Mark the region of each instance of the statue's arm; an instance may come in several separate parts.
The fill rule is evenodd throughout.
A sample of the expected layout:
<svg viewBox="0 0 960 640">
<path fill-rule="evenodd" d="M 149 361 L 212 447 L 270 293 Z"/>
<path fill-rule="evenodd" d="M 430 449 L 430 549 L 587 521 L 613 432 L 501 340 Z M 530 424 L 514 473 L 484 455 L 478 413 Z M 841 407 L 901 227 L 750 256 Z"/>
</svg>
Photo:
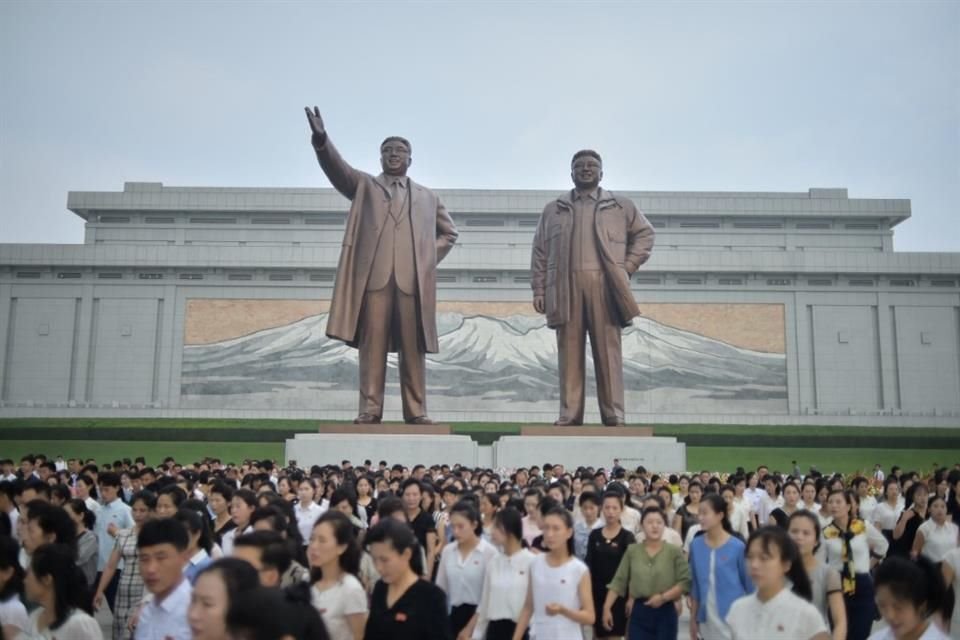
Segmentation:
<svg viewBox="0 0 960 640">
<path fill-rule="evenodd" d="M 655 239 L 655 231 L 653 227 L 643 214 L 634 206 L 628 223 L 625 268 L 629 274 L 633 274 L 636 270 L 648 260 L 651 254 Z"/>
<path fill-rule="evenodd" d="M 352 200 L 355 195 L 362 174 L 349 165 L 340 155 L 329 139 L 319 109 L 304 107 L 311 131 L 311 142 L 321 167 L 333 186 L 344 196 Z"/>
<path fill-rule="evenodd" d="M 436 247 L 437 263 L 439 264 L 452 249 L 458 237 L 458 231 L 451 217 L 443 204 L 438 197 L 437 202 L 436 227 Z"/>
<path fill-rule="evenodd" d="M 545 223 L 547 217 L 545 208 L 540 218 L 535 234 L 532 247 L 531 262 L 531 286 L 534 297 L 541 297 L 545 295 L 545 288 L 547 261 L 547 241 Z"/>
<path fill-rule="evenodd" d="M 313 145 L 319 164 L 334 188 L 347 198 L 352 200 L 355 196 L 360 179 L 361 173 L 348 164 L 341 156 L 329 138 L 325 138 L 323 143 L 319 145 L 314 140 Z"/>
</svg>

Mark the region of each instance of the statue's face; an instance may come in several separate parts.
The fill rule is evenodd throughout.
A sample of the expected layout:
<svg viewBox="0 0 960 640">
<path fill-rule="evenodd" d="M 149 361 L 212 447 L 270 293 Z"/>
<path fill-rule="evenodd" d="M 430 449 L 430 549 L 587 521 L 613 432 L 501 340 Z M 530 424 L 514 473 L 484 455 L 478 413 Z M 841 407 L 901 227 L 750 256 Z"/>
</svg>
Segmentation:
<svg viewBox="0 0 960 640">
<path fill-rule="evenodd" d="M 405 175 L 408 168 L 412 162 L 410 152 L 406 145 L 402 142 L 397 140 L 392 140 L 385 143 L 381 148 L 381 163 L 384 173 L 391 175 L 396 175 L 400 176 Z"/>
<path fill-rule="evenodd" d="M 592 156 L 580 156 L 573 163 L 571 173 L 572 180 L 578 189 L 592 190 L 598 186 L 601 180 L 603 175 L 601 162 Z"/>
</svg>

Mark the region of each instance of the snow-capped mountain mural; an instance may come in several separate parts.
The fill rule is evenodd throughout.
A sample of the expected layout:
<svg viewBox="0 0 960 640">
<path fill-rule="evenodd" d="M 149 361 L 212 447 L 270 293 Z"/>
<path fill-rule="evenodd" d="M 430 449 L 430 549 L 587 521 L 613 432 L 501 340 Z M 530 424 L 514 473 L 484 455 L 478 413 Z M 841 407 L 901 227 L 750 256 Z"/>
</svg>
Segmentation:
<svg viewBox="0 0 960 640">
<path fill-rule="evenodd" d="M 350 412 L 356 407 L 357 351 L 325 336 L 326 312 L 219 342 L 184 346 L 181 377 L 182 407 L 319 409 Z M 676 413 L 786 411 L 786 355 L 747 349 L 689 331 L 678 329 L 642 316 L 623 332 L 624 379 L 628 413 L 672 412 Z M 558 401 L 556 336 L 540 316 L 518 315 L 499 317 L 446 312 L 439 314 L 440 353 L 428 355 L 428 392 L 431 411 L 445 413 L 486 411 L 515 414 L 554 412 Z M 397 395 L 396 355 L 390 354 L 387 395 Z M 587 347 L 588 395 L 594 395 L 593 364 Z"/>
</svg>

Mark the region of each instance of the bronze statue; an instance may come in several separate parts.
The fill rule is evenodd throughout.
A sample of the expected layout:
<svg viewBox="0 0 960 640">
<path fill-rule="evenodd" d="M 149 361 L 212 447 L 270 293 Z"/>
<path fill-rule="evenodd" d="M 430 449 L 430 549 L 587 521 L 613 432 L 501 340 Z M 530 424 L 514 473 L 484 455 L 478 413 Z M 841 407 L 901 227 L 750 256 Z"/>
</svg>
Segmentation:
<svg viewBox="0 0 960 640">
<path fill-rule="evenodd" d="M 541 215 L 534 239 L 531 266 L 534 309 L 546 315 L 547 325 L 557 331 L 561 415 L 554 425 L 583 425 L 585 388 L 585 337 L 589 333 L 596 376 L 598 401 L 603 424 L 609 426 L 623 426 L 625 422 L 621 332 L 640 312 L 630 289 L 630 276 L 650 257 L 655 234 L 652 226 L 631 200 L 601 189 L 602 161 L 598 152 L 583 149 L 573 156 L 571 174 L 575 188 L 546 205 Z"/>
<path fill-rule="evenodd" d="M 398 351 L 401 392 L 404 421 L 411 424 L 433 424 L 426 412 L 426 353 L 438 352 L 436 320 L 436 265 L 450 252 L 459 234 L 448 212 L 435 193 L 409 179 L 406 174 L 412 161 L 410 142 L 399 136 L 386 137 L 380 148 L 382 173 L 375 177 L 350 166 L 343 160 L 329 139 L 318 109 L 305 109 L 312 133 L 312 144 L 321 167 L 333 186 L 351 202 L 327 323 L 326 335 L 359 349 L 359 415 L 353 422 L 360 424 L 379 424 L 382 418 L 387 352 Z"/>
</svg>

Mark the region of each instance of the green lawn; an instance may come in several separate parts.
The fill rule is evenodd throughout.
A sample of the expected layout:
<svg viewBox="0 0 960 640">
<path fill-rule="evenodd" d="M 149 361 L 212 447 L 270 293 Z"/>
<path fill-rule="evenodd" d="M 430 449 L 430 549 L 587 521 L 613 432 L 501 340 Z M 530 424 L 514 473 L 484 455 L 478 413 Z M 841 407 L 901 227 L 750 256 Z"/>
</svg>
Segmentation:
<svg viewBox="0 0 960 640">
<path fill-rule="evenodd" d="M 792 471 L 791 460 L 797 460 L 804 472 L 813 464 L 822 472 L 839 471 L 850 473 L 859 470 L 871 470 L 877 461 L 886 469 L 895 464 L 907 469 L 929 470 L 933 464 L 950 465 L 960 461 L 960 451 L 873 449 L 857 449 L 835 450 L 817 448 L 801 449 L 784 449 L 749 447 L 688 447 L 688 466 L 691 470 L 732 471 L 737 467 L 754 468 L 764 463 L 777 470 Z M 18 460 L 20 456 L 29 453 L 43 453 L 49 456 L 95 458 L 98 462 L 111 461 L 125 457 L 145 456 L 149 465 L 155 465 L 169 455 L 181 462 L 191 462 L 212 455 L 226 461 L 240 462 L 244 459 L 283 459 L 283 443 L 244 443 L 143 441 L 137 442 L 67 440 L 60 441 L 10 440 L 0 442 L 0 457 Z M 339 462 L 339 456 L 333 455 L 330 461 Z"/>
<path fill-rule="evenodd" d="M 755 469 L 763 463 L 772 469 L 788 473 L 793 469 L 791 462 L 795 459 L 804 473 L 812 466 L 825 473 L 836 471 L 851 473 L 857 471 L 872 472 L 874 464 L 880 463 L 885 470 L 896 464 L 906 470 L 929 471 L 935 462 L 942 466 L 951 466 L 960 461 L 960 451 L 878 449 L 824 449 L 820 448 L 798 449 L 784 449 L 749 447 L 687 447 L 687 465 L 690 470 L 733 471 L 739 466 L 749 469 Z"/>
</svg>

